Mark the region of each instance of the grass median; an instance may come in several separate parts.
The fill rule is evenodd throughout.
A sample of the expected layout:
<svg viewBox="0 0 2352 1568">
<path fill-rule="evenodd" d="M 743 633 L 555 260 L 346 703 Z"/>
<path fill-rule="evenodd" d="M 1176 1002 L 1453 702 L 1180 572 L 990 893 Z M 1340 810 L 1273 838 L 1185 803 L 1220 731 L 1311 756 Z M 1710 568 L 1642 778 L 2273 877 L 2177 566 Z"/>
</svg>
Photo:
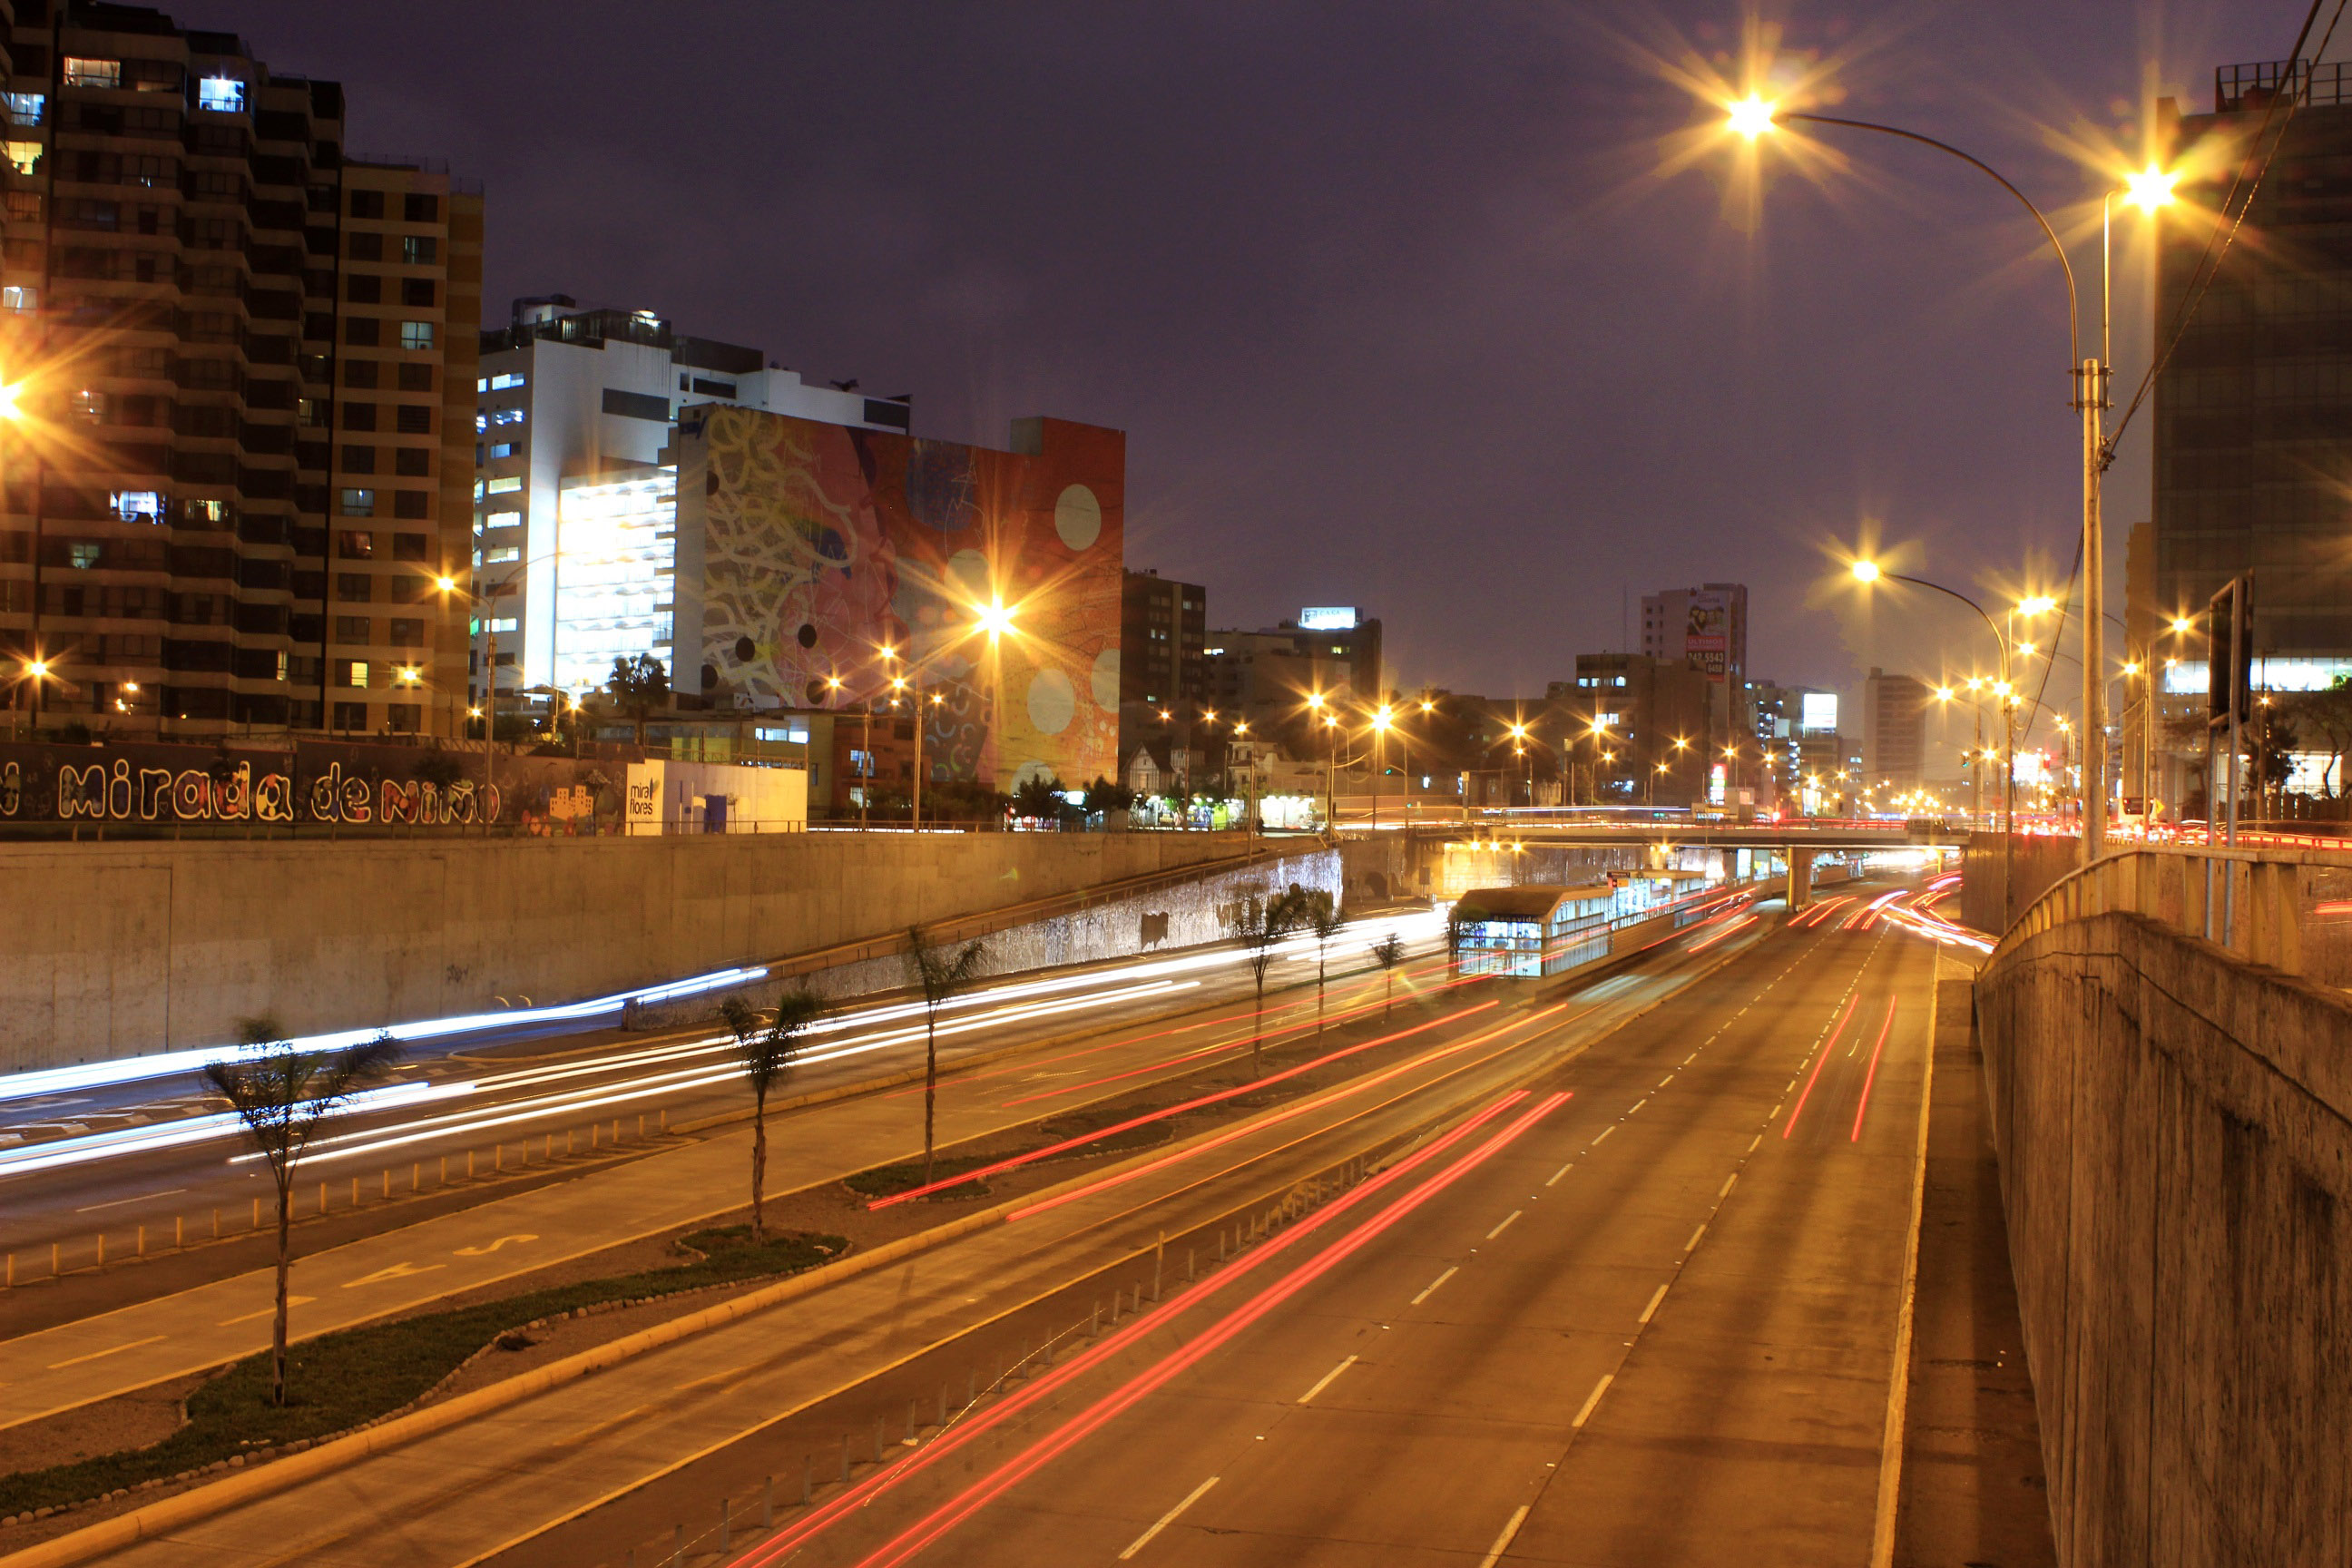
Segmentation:
<svg viewBox="0 0 2352 1568">
<path fill-rule="evenodd" d="M 270 1358 L 267 1352 L 235 1363 L 191 1394 L 186 1402 L 187 1425 L 157 1444 L 0 1478 L 0 1518 L 78 1503 L 263 1450 L 346 1431 L 413 1404 L 478 1352 L 525 1324 L 603 1303 L 650 1300 L 698 1289 L 782 1277 L 825 1263 L 847 1249 L 840 1236 L 802 1232 L 775 1236 L 754 1247 L 746 1226 L 698 1231 L 679 1238 L 680 1248 L 697 1255 L 682 1264 L 548 1288 L 486 1303 L 340 1331 L 297 1342 L 289 1348 L 289 1405 L 269 1404 Z"/>
</svg>

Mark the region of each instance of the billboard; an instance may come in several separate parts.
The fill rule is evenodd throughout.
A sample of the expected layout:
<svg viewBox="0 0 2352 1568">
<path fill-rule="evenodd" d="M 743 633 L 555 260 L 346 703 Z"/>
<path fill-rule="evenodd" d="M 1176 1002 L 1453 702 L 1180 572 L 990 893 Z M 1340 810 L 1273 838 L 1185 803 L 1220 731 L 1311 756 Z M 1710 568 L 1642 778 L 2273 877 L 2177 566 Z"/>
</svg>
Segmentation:
<svg viewBox="0 0 2352 1568">
<path fill-rule="evenodd" d="M 1003 451 L 718 405 L 686 410 L 678 429 L 677 687 L 721 708 L 856 708 L 890 693 L 893 675 L 918 689 L 926 779 L 980 782 L 1008 793 L 1027 777 L 1053 775 L 1074 786 L 1116 774 L 1123 543 L 1124 434 L 1052 419 L 1016 424 L 1017 451 Z M 982 629 L 982 616 L 1001 605 L 1013 628 L 993 637 Z"/>
<path fill-rule="evenodd" d="M 1352 630 L 1359 625 L 1359 611 L 1355 606 L 1342 607 L 1307 607 L 1301 610 L 1297 623 L 1300 629 L 1312 630 Z"/>
<path fill-rule="evenodd" d="M 1806 692 L 1801 695 L 1801 727 L 1807 732 L 1833 733 L 1838 727 L 1838 696 L 1833 692 Z"/>
<path fill-rule="evenodd" d="M 1712 682 L 1722 683 L 1727 679 L 1730 641 L 1730 596 L 1718 591 L 1692 591 L 1687 597 L 1687 617 L 1685 638 L 1685 659 L 1688 667 L 1705 674 Z"/>
</svg>

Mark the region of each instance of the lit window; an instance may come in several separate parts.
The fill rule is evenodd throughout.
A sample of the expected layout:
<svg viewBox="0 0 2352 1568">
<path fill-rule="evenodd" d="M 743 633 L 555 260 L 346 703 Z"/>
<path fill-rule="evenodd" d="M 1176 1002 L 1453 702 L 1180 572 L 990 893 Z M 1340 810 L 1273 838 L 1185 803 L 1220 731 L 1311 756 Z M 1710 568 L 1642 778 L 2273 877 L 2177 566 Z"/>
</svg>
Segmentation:
<svg viewBox="0 0 2352 1568">
<path fill-rule="evenodd" d="M 118 60 L 68 56 L 64 58 L 63 79 L 66 86 L 87 88 L 119 89 L 121 84 L 121 62 Z"/>
<path fill-rule="evenodd" d="M 479 501 L 483 497 L 485 490 L 484 481 L 478 478 L 474 483 L 473 497 L 476 501 Z"/>
<path fill-rule="evenodd" d="M 351 688 L 364 689 L 369 686 L 369 667 L 367 661 L 354 660 L 346 662 L 344 685 Z"/>
<path fill-rule="evenodd" d="M 226 521 L 228 517 L 228 502 L 215 499 L 189 500 L 185 504 L 185 511 L 189 521 L 218 525 Z"/>
<path fill-rule="evenodd" d="M 197 106 L 199 110 L 222 112 L 243 112 L 247 107 L 247 84 L 239 79 L 222 77 L 202 78 L 198 84 Z"/>
<path fill-rule="evenodd" d="M 516 445 L 513 441 L 490 445 L 488 455 L 492 459 L 511 458 L 516 455 Z"/>
<path fill-rule="evenodd" d="M 0 286 L 0 309 L 12 312 L 29 312 L 38 309 L 38 289 L 35 287 L 20 285 Z"/>
<path fill-rule="evenodd" d="M 375 491 L 371 489 L 343 489 L 340 494 L 340 509 L 341 515 L 352 517 L 371 517 L 374 515 Z"/>
<path fill-rule="evenodd" d="M 488 418 L 485 414 L 478 411 L 476 418 L 476 428 L 478 435 L 482 433 L 486 430 L 488 424 Z"/>
<path fill-rule="evenodd" d="M 490 424 L 498 426 L 518 425 L 524 423 L 526 418 L 526 410 L 519 406 L 493 411 L 490 416 Z"/>
<path fill-rule="evenodd" d="M 514 633 L 519 627 L 519 617 L 496 617 L 489 622 L 489 629 L 494 633 Z"/>
<path fill-rule="evenodd" d="M 110 507 L 123 521 L 143 521 L 152 523 L 163 521 L 163 500 L 159 492 L 147 491 L 114 491 L 110 495 Z"/>
<path fill-rule="evenodd" d="M 485 559 L 489 564 L 499 564 L 513 563 L 520 560 L 520 547 L 509 546 L 490 549 L 487 553 Z"/>
<path fill-rule="evenodd" d="M 9 141 L 5 145 L 6 159 L 18 174 L 29 176 L 37 174 L 43 153 L 43 144 L 37 142 Z"/>
<path fill-rule="evenodd" d="M 10 118 L 18 124 L 31 126 L 39 124 L 45 116 L 46 98 L 44 94 L 11 91 L 5 94 Z"/>
<path fill-rule="evenodd" d="M 488 378 L 478 378 L 477 388 L 478 395 L 488 391 Z"/>
<path fill-rule="evenodd" d="M 486 519 L 486 526 L 491 528 L 501 528 L 520 526 L 524 521 L 520 511 L 508 510 L 488 513 Z"/>
<path fill-rule="evenodd" d="M 525 376 L 519 373 L 509 372 L 491 376 L 480 390 L 496 391 L 522 387 L 527 384 Z"/>
<path fill-rule="evenodd" d="M 404 350 L 429 350 L 434 347 L 435 331 L 433 322 L 407 321 L 401 324 L 401 345 Z"/>
<path fill-rule="evenodd" d="M 522 476 L 509 475 L 489 479 L 485 489 L 488 494 L 509 493 L 520 490 L 523 484 Z"/>
<path fill-rule="evenodd" d="M 106 419 L 109 406 L 109 396 L 104 391 L 83 390 L 74 393 L 72 400 L 72 410 L 78 417 L 91 423 L 102 423 Z"/>
<path fill-rule="evenodd" d="M 98 565 L 100 558 L 101 545 L 92 542 L 73 542 L 68 546 L 68 564 L 74 569 L 89 569 Z"/>
</svg>

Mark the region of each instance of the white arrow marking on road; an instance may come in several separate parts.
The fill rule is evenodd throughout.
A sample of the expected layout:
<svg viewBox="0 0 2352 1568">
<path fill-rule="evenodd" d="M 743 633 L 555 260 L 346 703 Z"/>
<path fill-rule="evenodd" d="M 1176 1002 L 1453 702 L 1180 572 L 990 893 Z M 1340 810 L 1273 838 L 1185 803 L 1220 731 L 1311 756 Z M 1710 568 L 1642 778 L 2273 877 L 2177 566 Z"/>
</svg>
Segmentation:
<svg viewBox="0 0 2352 1568">
<path fill-rule="evenodd" d="M 480 1257 L 491 1255 L 509 1244 L 526 1244 L 539 1239 L 536 1235 L 527 1233 L 502 1237 L 486 1246 L 475 1246 L 455 1249 L 454 1255 L 464 1257 Z"/>
<path fill-rule="evenodd" d="M 444 1264 L 423 1265 L 402 1262 L 355 1279 L 344 1282 L 341 1288 L 347 1289 L 381 1282 L 385 1282 L 446 1268 Z"/>
</svg>

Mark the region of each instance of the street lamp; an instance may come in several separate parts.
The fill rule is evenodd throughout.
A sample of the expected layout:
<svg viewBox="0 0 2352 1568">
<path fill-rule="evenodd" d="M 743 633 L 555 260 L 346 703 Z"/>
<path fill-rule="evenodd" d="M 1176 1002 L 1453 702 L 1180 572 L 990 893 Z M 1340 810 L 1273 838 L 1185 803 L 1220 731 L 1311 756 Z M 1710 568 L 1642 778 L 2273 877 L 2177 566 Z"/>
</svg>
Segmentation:
<svg viewBox="0 0 2352 1568">
<path fill-rule="evenodd" d="M 2078 358 L 2082 342 L 2075 279 L 2071 259 L 2048 219 L 2016 185 L 1982 161 L 1946 142 L 1916 132 L 1872 121 L 1786 110 L 1751 92 L 1746 100 L 1725 106 L 1728 129 L 1752 143 L 1781 120 L 1873 132 L 1924 145 L 1958 159 L 1991 179 L 2025 208 L 2040 229 L 2062 269 L 2067 292 L 2069 370 L 2076 384 L 2072 405 L 2081 415 L 2084 721 L 2093 743 L 2085 745 L 2082 784 L 2084 862 L 2087 864 L 2103 855 L 2105 823 L 2104 776 L 2106 721 L 2102 651 L 2105 580 L 2102 491 L 2104 471 L 2114 458 L 2114 444 L 2103 432 L 2102 415 L 2110 403 L 2112 226 L 2113 187 L 2103 193 L 2099 344 L 2095 358 Z M 2126 177 L 2122 195 L 2150 216 L 2172 201 L 2176 176 L 2152 167 Z"/>
</svg>

